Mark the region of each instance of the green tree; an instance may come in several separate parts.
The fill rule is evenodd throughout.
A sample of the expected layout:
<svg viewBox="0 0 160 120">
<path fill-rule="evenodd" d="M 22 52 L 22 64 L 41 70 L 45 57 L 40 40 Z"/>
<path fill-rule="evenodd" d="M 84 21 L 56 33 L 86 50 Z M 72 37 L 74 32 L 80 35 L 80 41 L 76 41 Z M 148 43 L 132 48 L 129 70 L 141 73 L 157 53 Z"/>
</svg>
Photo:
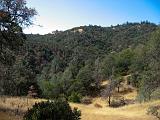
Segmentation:
<svg viewBox="0 0 160 120">
<path fill-rule="evenodd" d="M 114 70 L 113 70 L 115 66 L 115 54 L 110 54 L 106 56 L 102 62 L 101 66 L 101 70 L 103 78 L 104 79 L 110 79 L 110 77 L 114 74 Z"/>
<path fill-rule="evenodd" d="M 67 101 L 60 99 L 56 100 L 56 99 L 51 102 L 46 102 L 36 103 L 33 107 L 33 108 L 28 110 L 24 116 L 24 120 L 80 120 L 81 112 L 75 108 L 72 110 L 71 108 L 67 102 Z"/>
<path fill-rule="evenodd" d="M 8 61 L 7 58 L 8 60 L 7 55 L 8 57 L 7 52 L 8 54 L 10 53 L 6 51 L 8 51 L 17 50 L 19 46 L 21 46 L 22 45 L 25 38 L 25 35 L 23 34 L 22 27 L 31 25 L 32 23 L 31 19 L 36 13 L 35 9 L 29 8 L 26 5 L 26 1 L 24 0 L 1 0 L 0 3 L 0 61 L 7 64 L 6 62 Z M 8 64 L 10 64 L 9 62 Z"/>
<path fill-rule="evenodd" d="M 117 55 L 115 59 L 116 64 L 115 67 L 115 73 L 118 77 L 119 74 L 121 76 L 129 74 L 130 66 L 132 65 L 132 61 L 134 57 L 134 51 L 133 53 L 131 49 L 126 49 L 124 50 L 117 54 Z"/>
<path fill-rule="evenodd" d="M 93 68 L 91 64 L 90 64 L 88 65 L 87 65 L 81 69 L 80 70 L 78 74 L 76 79 L 80 81 L 78 82 L 81 82 L 85 89 L 85 91 L 87 94 L 91 92 L 92 88 L 95 87 L 95 80 L 93 78 Z"/>
<path fill-rule="evenodd" d="M 153 33 L 149 42 L 148 43 L 148 49 L 146 57 L 148 57 L 147 61 L 148 59 L 147 69 L 144 70 L 141 75 L 142 76 L 142 80 L 140 86 L 140 90 L 139 95 L 142 101 L 143 100 L 149 100 L 151 99 L 151 95 L 160 85 L 160 78 L 159 80 L 160 76 L 159 72 L 160 66 L 160 53 L 159 55 L 160 51 L 160 29 L 159 29 L 154 33 Z"/>
</svg>

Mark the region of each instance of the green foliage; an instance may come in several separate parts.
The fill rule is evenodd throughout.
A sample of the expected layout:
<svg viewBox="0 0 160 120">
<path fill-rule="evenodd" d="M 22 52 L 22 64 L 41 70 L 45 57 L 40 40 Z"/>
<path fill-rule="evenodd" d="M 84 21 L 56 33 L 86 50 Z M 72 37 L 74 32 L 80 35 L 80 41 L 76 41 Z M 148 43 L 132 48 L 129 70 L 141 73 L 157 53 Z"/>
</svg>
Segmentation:
<svg viewBox="0 0 160 120">
<path fill-rule="evenodd" d="M 134 74 L 137 74 L 137 78 L 141 78 L 139 82 L 139 99 L 143 101 L 144 100 L 149 100 L 151 99 L 151 95 L 158 87 L 159 89 L 160 81 L 160 76 L 159 72 L 160 66 L 160 58 L 159 54 L 160 50 L 160 43 L 159 45 L 160 39 L 160 31 L 159 29 L 154 33 L 153 33 L 151 37 L 149 42 L 147 44 L 146 48 L 142 50 L 144 50 L 145 51 L 143 55 L 144 56 L 141 56 L 140 60 L 143 67 L 139 67 L 139 71 L 142 71 L 140 72 L 135 71 Z"/>
<path fill-rule="evenodd" d="M 79 103 L 81 102 L 81 97 L 82 97 L 79 93 L 75 92 L 72 92 L 71 96 L 68 97 L 68 99 L 70 102 Z"/>
<path fill-rule="evenodd" d="M 148 71 L 149 72 L 146 72 L 142 74 L 142 78 L 140 83 L 139 92 L 138 99 L 141 101 L 147 101 L 151 100 L 151 95 L 154 90 L 155 89 L 157 85 L 154 84 L 155 80 L 153 79 L 154 77 L 154 75 Z"/>
<path fill-rule="evenodd" d="M 2 84 L 0 84 L 2 94 L 13 95 L 26 95 L 27 93 L 27 87 L 31 84 L 38 84 L 34 81 L 28 81 L 29 77 L 29 75 L 27 79 L 26 75 L 22 76 L 20 75 L 26 73 L 31 73 L 31 71 L 29 70 L 24 69 L 24 66 L 20 63 L 23 63 L 18 61 L 22 60 L 20 56 L 18 60 L 17 57 L 18 56 L 24 52 L 20 51 L 21 47 L 24 45 L 26 38 L 24 34 L 22 29 L 24 26 L 28 26 L 32 24 L 32 17 L 36 15 L 37 14 L 36 10 L 32 8 L 28 8 L 25 0 L 18 1 L 14 0 L 1 0 L 0 3 L 0 52 L 0 63 L 4 64 L 5 71 L 2 76 L 4 77 L 2 79 L 1 77 Z"/>
<path fill-rule="evenodd" d="M 116 75 L 123 75 L 121 76 L 129 74 L 129 69 L 132 64 L 132 62 L 134 55 L 133 51 L 130 49 L 126 49 L 124 50 L 119 53 L 118 54 L 116 58 L 115 57 L 116 62 L 115 71 Z"/>
<path fill-rule="evenodd" d="M 109 78 L 112 76 L 110 75 L 114 75 L 114 77 L 118 78 L 116 77 L 123 76 L 129 74 L 131 65 L 132 65 L 132 61 L 134 57 L 134 52 L 130 49 L 125 49 L 118 53 L 114 53 L 110 54 L 104 58 L 103 62 L 102 63 L 102 73 L 104 77 Z"/>
<path fill-rule="evenodd" d="M 135 73 L 131 73 L 133 74 L 128 78 L 128 83 L 129 83 L 134 87 L 139 88 L 140 86 L 141 79 L 142 79 L 140 75 Z"/>
<path fill-rule="evenodd" d="M 42 80 L 41 86 L 40 86 L 43 92 L 42 96 L 43 94 L 43 98 L 44 96 L 48 98 L 52 98 L 57 97 L 57 94 L 53 94 L 54 86 L 55 85 L 50 82 L 45 80 L 43 82 Z M 42 85 L 43 85 L 43 86 L 42 87 Z M 55 89 L 55 91 L 56 91 L 56 90 Z"/>
<path fill-rule="evenodd" d="M 160 99 L 160 87 L 156 89 L 152 92 L 151 96 L 151 99 L 157 100 Z"/>
<path fill-rule="evenodd" d="M 24 0 L 19 1 L 11 0 L 1 0 L 0 3 L 0 41 L 0 62 L 7 65 L 11 65 L 15 62 L 11 60 L 15 57 L 13 56 L 19 48 L 19 47 L 23 45 L 24 41 L 26 38 L 24 34 L 23 35 L 22 27 L 31 25 L 32 23 L 31 19 L 36 13 L 35 9 L 29 8 L 26 5 L 26 1 Z"/>
<path fill-rule="evenodd" d="M 86 66 L 80 70 L 78 74 L 76 79 L 82 82 L 83 85 L 85 89 L 86 94 L 87 93 L 91 90 L 92 86 L 92 83 L 94 83 L 94 79 L 92 77 L 93 73 L 91 65 L 88 65 Z"/>
<path fill-rule="evenodd" d="M 103 66 L 101 68 L 103 79 L 107 78 L 107 79 L 111 78 L 109 77 L 114 74 L 113 72 L 115 71 L 113 71 L 115 64 L 115 54 L 109 54 L 109 55 L 105 57 L 103 61 L 101 66 Z"/>
<path fill-rule="evenodd" d="M 151 94 L 156 89 L 147 89 L 152 87 L 146 85 L 152 84 L 153 80 L 150 80 L 148 72 L 152 74 L 153 79 L 156 79 L 158 84 L 158 79 L 154 75 L 155 72 L 157 72 L 155 75 L 159 75 L 158 74 L 158 68 L 155 67 L 158 66 L 159 55 L 155 48 L 158 50 L 159 47 L 155 44 L 159 38 L 156 34 L 150 41 L 149 45 L 145 45 L 149 40 L 150 34 L 157 29 L 157 25 L 147 22 L 143 22 L 139 23 L 130 23 L 114 26 L 109 27 L 91 26 L 83 26 L 75 28 L 65 31 L 56 31 L 55 34 L 37 35 L 27 35 L 27 40 L 15 60 L 15 63 L 12 68 L 1 70 L 3 74 L 0 78 L 3 82 L 0 82 L 0 88 L 2 94 L 11 94 L 11 91 L 13 91 L 13 95 L 26 95 L 28 85 L 32 84 L 36 84 L 42 91 L 42 96 L 48 98 L 56 98 L 60 96 L 64 96 L 66 98 L 70 97 L 74 92 L 83 96 L 90 95 L 95 92 L 99 92 L 100 88 L 101 80 L 109 79 L 111 78 L 116 80 L 116 86 L 120 83 L 119 78 L 124 75 L 131 74 L 132 78 L 130 82 L 139 88 L 140 93 L 145 94 L 141 91 L 150 90 L 147 94 Z M 82 33 L 77 31 L 82 28 Z M 154 69 L 151 69 L 152 64 Z M 151 82 L 146 82 L 149 80 Z"/>
<path fill-rule="evenodd" d="M 29 43 L 38 44 L 42 45 L 44 40 L 48 48 L 52 48 L 52 55 L 53 57 L 51 61 L 47 66 L 43 67 L 42 73 L 40 75 L 40 79 L 38 79 L 39 84 L 43 90 L 42 91 L 48 90 L 49 94 L 58 96 L 62 94 L 67 97 L 71 96 L 72 92 L 74 91 L 83 95 L 88 95 L 98 90 L 101 79 L 108 79 L 113 75 L 115 79 L 119 80 L 118 78 L 124 75 L 131 74 L 133 78 L 131 82 L 135 84 L 135 86 L 140 87 L 141 81 L 140 83 L 141 76 L 135 72 L 137 69 L 142 71 L 147 67 L 145 67 L 147 62 L 144 62 L 142 57 L 146 52 L 142 53 L 141 51 L 143 51 L 141 47 L 138 48 L 137 45 L 144 46 L 150 33 L 156 29 L 156 27 L 154 24 L 142 22 L 142 23 L 125 24 L 106 28 L 104 28 L 97 26 L 85 26 L 69 30 L 52 35 L 53 34 L 43 35 L 45 36 L 37 35 L 28 35 Z M 52 86 L 50 90 L 47 88 L 43 81 L 47 81 Z M 73 32 L 79 29 L 83 29 L 82 33 L 78 32 Z M 45 96 L 48 95 L 46 91 Z"/>
<path fill-rule="evenodd" d="M 61 99 L 53 99 L 55 100 L 45 102 L 37 103 L 33 106 L 33 108 L 28 110 L 24 116 L 24 120 L 80 120 L 81 113 L 78 109 L 74 108 L 73 111 L 67 102 Z"/>
</svg>

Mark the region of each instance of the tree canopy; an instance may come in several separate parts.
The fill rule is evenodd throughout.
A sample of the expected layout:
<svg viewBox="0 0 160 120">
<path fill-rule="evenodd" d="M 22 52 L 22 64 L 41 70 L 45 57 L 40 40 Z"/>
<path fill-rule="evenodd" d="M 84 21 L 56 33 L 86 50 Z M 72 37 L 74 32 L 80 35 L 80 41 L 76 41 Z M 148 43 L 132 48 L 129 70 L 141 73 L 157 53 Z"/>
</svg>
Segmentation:
<svg viewBox="0 0 160 120">
<path fill-rule="evenodd" d="M 27 39 L 24 43 L 23 48 L 15 58 L 16 63 L 1 76 L 1 94 L 26 95 L 30 85 L 34 85 L 35 89 L 39 91 L 40 96 L 48 98 L 56 98 L 60 96 L 64 96 L 67 99 L 75 98 L 80 96 L 93 95 L 100 92 L 100 85 L 103 79 L 104 80 L 110 79 L 116 86 L 112 88 L 116 88 L 121 80 L 122 76 L 127 75 L 131 75 L 130 83 L 138 89 L 140 98 L 144 98 L 155 95 L 155 94 L 159 87 L 154 85 L 150 86 L 151 83 L 159 83 L 158 75 L 159 75 L 157 66 L 159 65 L 158 58 L 158 45 L 157 45 L 159 37 L 158 38 L 159 33 L 157 32 L 158 26 L 155 24 L 147 22 L 143 22 L 139 23 L 130 23 L 114 26 L 109 27 L 93 26 L 82 26 L 68 30 L 64 31 L 58 31 L 54 33 L 50 34 L 42 35 L 26 35 Z M 1 69 L 2 72 L 6 69 Z M 81 30 L 79 33 L 79 29 Z M 147 89 L 148 93 L 146 91 Z"/>
<path fill-rule="evenodd" d="M 10 60 L 9 58 L 8 60 L 8 56 L 13 56 L 12 50 L 13 51 L 14 49 L 14 51 L 18 49 L 18 47 L 23 45 L 23 42 L 25 38 L 25 35 L 23 34 L 22 27 L 28 26 L 32 24 L 32 22 L 31 18 L 35 15 L 37 14 L 36 10 L 32 8 L 28 8 L 26 5 L 26 1 L 24 0 L 1 0 L 0 3 L 0 61 L 4 63 L 8 63 L 6 62 Z M 12 57 L 11 59 L 13 59 Z"/>
</svg>

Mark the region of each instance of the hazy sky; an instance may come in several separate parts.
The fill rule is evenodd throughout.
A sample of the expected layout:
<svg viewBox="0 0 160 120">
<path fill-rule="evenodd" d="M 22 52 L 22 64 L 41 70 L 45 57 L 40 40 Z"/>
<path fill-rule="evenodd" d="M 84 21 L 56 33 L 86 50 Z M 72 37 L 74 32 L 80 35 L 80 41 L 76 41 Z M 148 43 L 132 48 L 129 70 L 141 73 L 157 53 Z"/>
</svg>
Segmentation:
<svg viewBox="0 0 160 120">
<path fill-rule="evenodd" d="M 109 26 L 112 25 L 121 24 L 128 21 L 131 22 L 138 22 L 146 20 L 159 24 L 160 22 L 160 0 L 27 0 L 27 1 L 29 7 L 33 7 L 38 11 L 38 15 L 34 18 L 34 23 L 37 25 L 34 25 L 24 30 L 25 33 L 34 33 L 45 34 L 55 30 L 64 30 L 79 26 L 92 24 L 93 25 Z M 41 27 L 37 26 L 41 24 Z"/>
</svg>

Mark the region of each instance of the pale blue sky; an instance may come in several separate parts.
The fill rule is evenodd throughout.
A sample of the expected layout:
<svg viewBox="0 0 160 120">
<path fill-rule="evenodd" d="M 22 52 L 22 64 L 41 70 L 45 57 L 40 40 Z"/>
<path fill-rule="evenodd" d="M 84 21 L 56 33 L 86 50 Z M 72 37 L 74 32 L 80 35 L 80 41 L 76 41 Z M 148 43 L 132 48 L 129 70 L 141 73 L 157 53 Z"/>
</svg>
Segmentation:
<svg viewBox="0 0 160 120">
<path fill-rule="evenodd" d="M 24 30 L 25 33 L 34 33 L 45 34 L 58 29 L 59 30 L 64 30 L 79 26 L 88 25 L 90 24 L 95 25 L 107 26 L 125 23 L 125 22 L 129 21 L 130 22 L 138 22 L 146 20 L 159 24 L 160 22 L 160 0 L 27 0 L 28 6 L 30 7 L 34 7 L 38 11 L 38 15 L 34 18 L 34 22 L 36 25 L 30 27 Z M 40 25 L 44 27 L 35 26 Z"/>
</svg>

